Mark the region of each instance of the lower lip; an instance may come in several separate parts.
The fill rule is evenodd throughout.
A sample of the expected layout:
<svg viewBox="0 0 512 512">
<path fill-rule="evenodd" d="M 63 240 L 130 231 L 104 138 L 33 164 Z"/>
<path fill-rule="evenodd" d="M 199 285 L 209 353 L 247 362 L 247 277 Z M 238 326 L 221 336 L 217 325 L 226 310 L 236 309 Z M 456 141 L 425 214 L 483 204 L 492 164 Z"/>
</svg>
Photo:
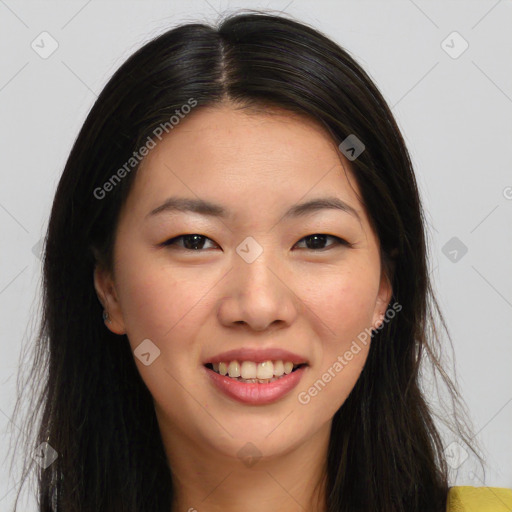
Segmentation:
<svg viewBox="0 0 512 512">
<path fill-rule="evenodd" d="M 297 386 L 306 368 L 304 365 L 291 373 L 282 377 L 275 381 L 267 384 L 253 383 L 244 383 L 219 374 L 208 368 L 204 367 L 207 372 L 209 377 L 217 388 L 229 397 L 245 404 L 260 405 L 270 404 L 279 400 Z"/>
</svg>

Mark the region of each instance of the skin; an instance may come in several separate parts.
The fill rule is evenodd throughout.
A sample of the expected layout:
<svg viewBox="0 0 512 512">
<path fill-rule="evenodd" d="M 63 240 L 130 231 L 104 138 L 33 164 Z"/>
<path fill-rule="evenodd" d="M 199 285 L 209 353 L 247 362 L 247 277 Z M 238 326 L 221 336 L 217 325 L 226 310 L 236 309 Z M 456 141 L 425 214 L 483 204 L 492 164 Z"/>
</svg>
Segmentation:
<svg viewBox="0 0 512 512">
<path fill-rule="evenodd" d="M 307 391 L 351 346 L 361 332 L 380 324 L 392 295 L 388 277 L 382 271 L 378 241 L 366 213 L 349 163 L 323 128 L 311 120 L 280 109 L 252 112 L 225 103 L 212 108 L 199 108 L 188 115 L 144 159 L 121 215 L 115 239 L 113 276 L 98 265 L 94 274 L 95 289 L 111 320 L 105 325 L 115 334 L 126 334 L 133 351 L 146 338 L 156 345 L 161 353 L 148 367 L 135 357 L 138 369 L 152 396 L 176 491 L 173 511 L 324 511 L 324 472 L 332 417 L 353 389 L 366 360 L 370 344 L 359 343 L 360 350 L 307 404 L 299 403 L 298 394 Z M 281 347 L 305 357 L 310 363 L 297 387 L 277 402 L 261 406 L 247 405 L 232 400 L 213 387 L 202 369 L 203 360 L 226 350 L 244 347 Z M 173 195 L 213 201 L 232 212 L 225 220 L 188 212 L 167 212 L 145 220 L 148 213 Z M 288 207 L 314 198 L 334 195 L 354 208 L 359 217 L 335 209 L 322 209 L 300 218 L 281 220 Z M 261 255 L 250 265 L 236 253 L 236 247 L 249 235 L 264 249 Z M 250 441 L 261 458 L 250 466 L 236 454 Z M 172 247 L 161 243 L 187 233 L 204 235 L 194 252 L 193 243 L 179 238 Z M 341 245 L 331 236 L 316 246 L 313 234 L 326 234 L 344 239 L 352 246 Z"/>
</svg>

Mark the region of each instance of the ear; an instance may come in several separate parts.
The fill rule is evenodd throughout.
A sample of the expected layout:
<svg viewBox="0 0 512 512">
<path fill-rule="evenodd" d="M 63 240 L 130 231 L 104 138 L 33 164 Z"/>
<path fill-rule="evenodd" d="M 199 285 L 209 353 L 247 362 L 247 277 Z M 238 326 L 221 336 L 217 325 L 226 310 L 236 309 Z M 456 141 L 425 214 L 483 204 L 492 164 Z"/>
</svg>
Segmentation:
<svg viewBox="0 0 512 512">
<path fill-rule="evenodd" d="M 381 325 L 384 320 L 386 311 L 392 296 L 392 288 L 391 281 L 385 269 L 382 269 L 378 294 L 375 306 L 372 325 L 375 330 Z"/>
<path fill-rule="evenodd" d="M 114 333 L 119 335 L 126 334 L 125 326 L 121 309 L 115 287 L 115 284 L 109 272 L 103 268 L 100 264 L 96 264 L 94 271 L 94 286 L 99 300 L 108 314 L 110 321 L 106 321 L 105 324 L 108 329 Z"/>
</svg>

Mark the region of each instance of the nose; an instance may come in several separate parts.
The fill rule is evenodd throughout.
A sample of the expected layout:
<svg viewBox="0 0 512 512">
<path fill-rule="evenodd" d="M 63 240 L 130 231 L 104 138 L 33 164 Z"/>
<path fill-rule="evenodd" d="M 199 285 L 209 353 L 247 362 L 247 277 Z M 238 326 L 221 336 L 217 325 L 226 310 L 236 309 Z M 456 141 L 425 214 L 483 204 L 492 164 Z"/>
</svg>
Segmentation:
<svg viewBox="0 0 512 512">
<path fill-rule="evenodd" d="M 227 327 L 232 327 L 236 324 L 245 324 L 254 331 L 263 331 L 273 328 L 285 328 L 293 323 L 302 309 L 300 300 L 295 293 L 293 284 L 294 280 L 290 270 L 286 270 L 282 261 L 280 262 L 276 256 L 265 250 L 255 261 L 249 263 L 239 256 L 235 255 L 232 269 L 226 277 L 226 286 L 219 306 L 218 315 L 222 324 Z"/>
</svg>

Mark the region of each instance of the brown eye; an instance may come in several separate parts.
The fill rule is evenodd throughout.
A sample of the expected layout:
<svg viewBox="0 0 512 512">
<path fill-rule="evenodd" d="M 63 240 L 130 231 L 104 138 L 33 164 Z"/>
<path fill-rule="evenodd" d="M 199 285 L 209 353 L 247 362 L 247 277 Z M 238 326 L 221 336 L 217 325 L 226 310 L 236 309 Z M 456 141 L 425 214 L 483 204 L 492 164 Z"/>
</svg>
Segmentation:
<svg viewBox="0 0 512 512">
<path fill-rule="evenodd" d="M 322 234 L 313 234 L 305 237 L 298 242 L 306 241 L 306 249 L 313 250 L 321 250 L 328 249 L 333 246 L 344 245 L 351 245 L 343 239 L 332 235 Z M 325 247 L 324 248 L 325 243 L 328 238 L 332 239 L 336 242 Z"/>
<path fill-rule="evenodd" d="M 168 240 L 161 245 L 166 246 L 172 246 L 186 250 L 195 251 L 200 251 L 204 249 L 205 241 L 208 240 L 212 242 L 216 245 L 211 239 L 202 235 L 198 234 L 186 234 Z M 178 244 L 177 241 L 182 241 L 182 244 Z"/>
</svg>

